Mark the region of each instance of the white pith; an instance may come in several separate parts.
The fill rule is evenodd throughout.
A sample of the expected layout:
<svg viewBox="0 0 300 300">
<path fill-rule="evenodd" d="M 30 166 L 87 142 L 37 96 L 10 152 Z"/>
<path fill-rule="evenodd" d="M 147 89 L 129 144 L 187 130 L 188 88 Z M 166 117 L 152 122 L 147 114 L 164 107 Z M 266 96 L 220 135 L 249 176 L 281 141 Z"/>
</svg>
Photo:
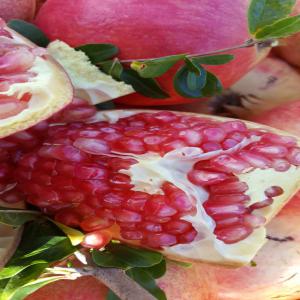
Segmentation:
<svg viewBox="0 0 300 300">
<path fill-rule="evenodd" d="M 95 65 L 91 64 L 88 57 L 84 52 L 76 50 L 65 43 L 57 40 L 49 44 L 47 49 L 52 56 L 63 66 L 70 78 L 75 89 L 75 95 L 88 101 L 93 104 L 101 103 L 113 99 L 130 94 L 134 92 L 133 88 L 123 82 L 119 82 L 115 80 L 110 76 L 100 71 Z"/>
<path fill-rule="evenodd" d="M 33 66 L 27 71 L 37 74 L 27 82 L 23 83 L 16 83 L 11 85 L 8 91 L 4 92 L 0 92 L 0 95 L 15 96 L 19 99 L 27 92 L 31 93 L 32 97 L 28 104 L 28 108 L 25 109 L 20 113 L 14 116 L 0 120 L 0 138 L 4 137 L 15 132 L 25 129 L 37 123 L 42 120 L 47 118 L 71 102 L 73 95 L 73 89 L 69 78 L 58 63 L 51 58 L 47 53 L 44 57 L 36 56 Z M 16 45 L 20 44 L 35 48 L 36 46 L 12 30 L 6 28 L 12 35 L 14 39 L 7 39 L 11 42 L 13 41 Z M 5 37 L 2 37 L 1 41 L 4 41 Z"/>
<path fill-rule="evenodd" d="M 119 172 L 129 175 L 135 191 L 144 191 L 150 194 L 161 194 L 162 192 L 160 188 L 163 182 L 167 181 L 172 183 L 176 186 L 197 199 L 197 214 L 194 216 L 186 216 L 182 218 L 192 223 L 194 227 L 198 232 L 196 239 L 191 244 L 181 244 L 165 248 L 164 251 L 168 256 L 192 260 L 201 260 L 218 264 L 239 265 L 243 265 L 249 263 L 266 241 L 266 231 L 265 227 L 261 227 L 254 230 L 252 234 L 245 239 L 235 244 L 226 244 L 217 238 L 213 233 L 215 226 L 215 222 L 205 211 L 202 205 L 208 198 L 208 194 L 205 189 L 191 183 L 187 178 L 186 174 L 197 161 L 207 159 L 219 155 L 223 153 L 235 151 L 237 148 L 224 151 L 217 151 L 203 154 L 200 149 L 192 147 L 184 147 L 186 148 L 173 150 L 162 157 L 157 154 L 151 153 L 142 155 L 122 154 L 113 153 L 113 155 L 132 157 L 139 162 L 131 166 L 130 170 L 122 170 Z M 262 170 L 256 169 L 243 174 L 237 175 L 241 181 L 247 182 L 249 188 L 246 193 L 252 198 L 248 205 L 265 199 L 264 191 L 271 186 L 281 186 L 284 190 L 284 194 L 278 197 L 274 197 L 274 203 L 269 207 L 255 211 L 254 213 L 264 216 L 268 223 L 287 202 L 297 190 L 300 186 L 300 169 L 292 166 L 287 172 L 278 172 L 273 169 Z M 156 112 L 146 110 L 140 111 L 136 110 L 128 111 L 117 110 L 100 112 L 95 116 L 93 121 L 107 121 L 112 124 L 117 122 L 121 118 L 127 117 L 142 112 Z M 261 128 L 276 133 L 284 135 L 290 135 L 269 127 L 256 124 L 250 122 L 246 122 L 248 128 Z M 205 117 L 219 121 L 227 121 L 231 119 L 194 114 L 201 118 Z M 254 140 L 245 140 L 235 147 L 242 148 Z"/>
</svg>

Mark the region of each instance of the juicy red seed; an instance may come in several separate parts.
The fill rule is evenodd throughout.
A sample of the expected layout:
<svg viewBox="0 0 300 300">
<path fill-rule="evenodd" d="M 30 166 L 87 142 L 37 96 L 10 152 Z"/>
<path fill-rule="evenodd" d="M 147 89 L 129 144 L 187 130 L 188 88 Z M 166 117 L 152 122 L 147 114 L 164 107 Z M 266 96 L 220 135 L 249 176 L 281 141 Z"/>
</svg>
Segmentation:
<svg viewBox="0 0 300 300">
<path fill-rule="evenodd" d="M 142 240 L 143 238 L 143 233 L 140 231 L 134 231 L 122 230 L 121 228 L 120 234 L 122 238 L 130 240 Z"/>
<path fill-rule="evenodd" d="M 103 229 L 111 227 L 114 223 L 114 221 L 107 219 L 102 219 L 98 217 L 89 217 L 81 222 L 80 225 L 80 226 L 83 230 L 87 232 Z"/>
<path fill-rule="evenodd" d="M 195 130 L 188 129 L 179 132 L 179 136 L 183 138 L 187 144 L 191 146 L 195 146 L 200 144 L 202 140 L 202 137 L 200 133 Z"/>
<path fill-rule="evenodd" d="M 230 149 L 234 147 L 238 144 L 239 144 L 239 142 L 233 139 L 226 139 L 222 144 L 222 145 L 225 150 Z"/>
<path fill-rule="evenodd" d="M 137 163 L 139 162 L 133 159 L 126 159 L 116 158 L 112 158 L 109 163 L 109 167 L 112 171 L 116 172 L 120 170 L 125 170 L 129 169 L 132 165 Z"/>
<path fill-rule="evenodd" d="M 162 232 L 163 228 L 162 230 L 162 225 L 160 224 L 155 223 L 151 222 L 145 222 L 141 223 L 139 227 L 142 229 L 143 229 L 150 232 L 154 232 L 159 233 L 157 232 Z"/>
<path fill-rule="evenodd" d="M 284 192 L 284 191 L 281 187 L 277 186 L 273 186 L 269 187 L 269 188 L 265 190 L 265 195 L 268 197 L 272 197 L 270 198 L 282 195 Z"/>
<path fill-rule="evenodd" d="M 167 201 L 169 205 L 170 205 L 176 209 L 180 212 L 188 212 L 192 210 L 195 206 L 195 201 L 194 201 L 183 192 L 181 191 L 175 191 L 169 195 L 168 201 Z"/>
<path fill-rule="evenodd" d="M 154 195 L 154 197 L 153 195 L 149 201 L 148 200 L 145 206 L 144 212 L 146 215 L 150 215 L 158 217 L 170 217 L 176 214 L 177 212 L 177 210 L 170 206 L 166 204 L 166 199 L 164 196 Z"/>
<path fill-rule="evenodd" d="M 219 184 L 214 185 L 210 187 L 210 189 L 211 193 L 216 194 L 237 194 L 246 192 L 248 189 L 249 188 L 246 182 L 236 181 L 232 182 L 226 182 Z"/>
<path fill-rule="evenodd" d="M 243 132 L 247 131 L 247 128 L 245 124 L 241 121 L 229 121 L 221 124 L 221 128 L 227 133 L 229 133 L 237 131 L 239 132 Z"/>
<path fill-rule="evenodd" d="M 239 225 L 243 224 L 243 221 L 241 216 L 235 216 L 227 218 L 226 219 L 226 215 L 223 219 L 216 220 L 216 225 L 217 229 L 220 229 L 226 227 L 235 225 Z"/>
<path fill-rule="evenodd" d="M 103 219 L 107 219 L 115 221 L 116 218 L 115 217 L 112 210 L 110 209 L 105 209 L 101 208 L 96 210 L 96 215 L 101 218 Z"/>
<path fill-rule="evenodd" d="M 297 145 L 297 142 L 295 138 L 294 137 L 286 136 L 280 136 L 276 134 L 270 133 L 265 133 L 262 137 L 262 142 L 265 142 L 273 144 L 281 144 L 286 146 L 287 147 L 292 147 Z"/>
<path fill-rule="evenodd" d="M 226 172 L 239 174 L 249 170 L 250 168 L 251 170 L 251 165 L 248 163 L 236 157 L 229 155 L 221 155 L 211 161 L 212 165 L 218 168 L 222 171 Z"/>
<path fill-rule="evenodd" d="M 152 248 L 158 248 L 171 246 L 176 244 L 177 243 L 177 239 L 176 236 L 170 234 L 164 233 L 148 233 L 146 237 L 146 240 L 143 240 L 143 244 Z"/>
<path fill-rule="evenodd" d="M 144 193 L 140 192 L 136 192 L 134 195 L 130 196 L 130 198 L 126 200 L 125 207 L 131 210 L 138 211 L 136 212 L 143 211 L 143 210 L 146 203 L 149 200 L 150 196 L 151 195 Z"/>
<path fill-rule="evenodd" d="M 89 204 L 85 202 L 81 202 L 79 205 L 72 209 L 75 211 L 84 218 L 88 217 L 92 217 L 95 216 L 95 210 L 92 206 L 88 205 Z"/>
<path fill-rule="evenodd" d="M 85 196 L 82 192 L 74 191 L 65 191 L 61 192 L 61 201 L 69 203 L 79 203 L 84 201 L 85 200 Z"/>
<path fill-rule="evenodd" d="M 64 161 L 69 161 L 80 162 L 84 161 L 87 157 L 86 155 L 77 149 L 71 146 L 57 145 L 53 145 L 49 146 L 42 146 L 38 152 L 39 155 L 46 158 L 53 158 Z"/>
<path fill-rule="evenodd" d="M 292 148 L 289 152 L 287 156 L 288 161 L 292 164 L 296 166 L 300 166 L 300 149 L 299 147 L 296 147 Z"/>
<path fill-rule="evenodd" d="M 226 133 L 222 128 L 216 127 L 215 128 L 211 127 L 213 128 L 208 128 L 203 130 L 203 137 L 204 141 L 209 142 L 221 142 L 225 139 L 226 135 Z"/>
<path fill-rule="evenodd" d="M 73 107 L 71 106 L 63 111 L 61 121 L 64 122 L 70 122 L 83 121 L 90 118 L 95 115 L 97 111 L 95 107 L 94 106 L 85 104 L 84 106 L 75 106 Z"/>
<path fill-rule="evenodd" d="M 137 224 L 139 223 L 124 223 L 120 222 L 117 224 L 121 227 L 120 228 L 125 230 L 129 230 L 129 231 L 137 229 Z"/>
<path fill-rule="evenodd" d="M 166 137 L 154 135 L 149 135 L 151 136 L 147 136 L 143 139 L 145 144 L 148 146 L 157 146 L 161 144 L 162 142 L 166 140 Z"/>
<path fill-rule="evenodd" d="M 201 145 L 201 149 L 202 148 L 204 152 L 208 152 L 215 151 L 223 149 L 222 148 L 221 144 L 217 143 L 209 142 L 208 143 L 204 143 Z"/>
<path fill-rule="evenodd" d="M 107 193 L 103 198 L 103 204 L 104 206 L 109 208 L 120 207 L 124 199 L 123 195 L 118 194 L 114 193 Z"/>
<path fill-rule="evenodd" d="M 134 138 L 128 138 L 124 137 L 118 141 L 117 144 L 117 148 L 121 148 L 119 149 L 125 152 L 137 154 L 143 154 L 147 152 L 146 149 L 145 144 L 141 140 Z"/>
<path fill-rule="evenodd" d="M 252 211 L 258 209 L 264 208 L 269 206 L 272 205 L 272 204 L 274 200 L 272 198 L 268 198 L 259 202 L 257 202 L 249 206 L 250 211 Z"/>
<path fill-rule="evenodd" d="M 112 176 L 109 181 L 113 186 L 113 188 L 118 188 L 116 187 L 123 189 L 130 189 L 134 186 L 131 183 L 131 179 L 128 175 L 119 173 Z"/>
<path fill-rule="evenodd" d="M 3 193 L 2 192 L 0 196 L 2 201 L 9 203 L 16 203 L 24 200 L 25 197 L 19 192 L 14 189 L 12 190 Z"/>
<path fill-rule="evenodd" d="M 80 180 L 76 181 L 74 180 L 73 186 L 76 186 L 86 192 L 92 194 L 101 194 L 109 190 L 110 190 L 110 186 L 105 182 L 101 180 L 96 180 L 82 181 Z"/>
<path fill-rule="evenodd" d="M 248 163 L 253 167 L 262 169 L 266 169 L 271 167 L 272 165 L 272 161 L 262 155 L 257 154 L 250 152 L 252 151 L 242 150 L 244 151 L 240 151 L 238 155 L 239 155 L 240 158 Z"/>
<path fill-rule="evenodd" d="M 52 181 L 52 177 L 49 175 L 42 172 L 37 171 L 33 171 L 31 174 L 31 180 L 39 184 L 48 186 L 51 185 Z"/>
<path fill-rule="evenodd" d="M 146 221 L 148 221 L 161 224 L 166 223 L 170 221 L 171 221 L 171 217 L 162 217 L 150 216 L 146 215 L 145 218 Z"/>
<path fill-rule="evenodd" d="M 232 203 L 245 202 L 250 200 L 250 198 L 248 195 L 240 194 L 227 194 L 223 195 L 214 195 L 210 196 L 209 201 L 214 202 L 215 202 L 218 204 L 228 204 Z"/>
<path fill-rule="evenodd" d="M 74 170 L 74 174 L 76 178 L 87 180 L 94 179 L 102 179 L 102 180 L 107 178 L 107 172 L 105 169 L 100 167 L 96 165 L 76 165 Z"/>
<path fill-rule="evenodd" d="M 152 118 L 156 118 L 154 119 L 159 120 L 165 123 L 167 123 L 177 120 L 178 118 L 176 114 L 171 112 L 164 111 L 162 112 L 155 113 L 152 115 L 148 115 Z"/>
<path fill-rule="evenodd" d="M 70 178 L 68 178 L 64 176 L 53 176 L 51 179 L 52 185 L 56 187 L 55 188 L 63 190 L 74 190 L 74 181 Z"/>
<path fill-rule="evenodd" d="M 162 149 L 166 152 L 169 152 L 173 150 L 182 148 L 187 147 L 187 143 L 182 140 L 178 140 L 178 139 L 167 143 L 164 143 L 163 147 L 162 145 Z"/>
<path fill-rule="evenodd" d="M 103 141 L 103 140 L 88 138 L 77 138 L 73 144 L 76 148 L 80 149 L 80 150 L 89 154 L 98 155 L 105 154 L 110 152 L 110 148 L 107 142 Z"/>
<path fill-rule="evenodd" d="M 142 220 L 142 219 L 141 215 L 135 212 L 130 211 L 125 209 L 115 209 L 114 212 L 115 217 L 118 222 L 141 222 Z"/>
<path fill-rule="evenodd" d="M 279 158 L 286 157 L 288 151 L 286 147 L 279 145 L 261 145 L 259 146 L 255 146 L 251 147 L 251 150 L 261 154 L 264 155 L 268 156 L 272 158 Z"/>
<path fill-rule="evenodd" d="M 239 142 L 240 142 L 246 138 L 246 135 L 240 132 L 233 132 L 229 133 L 227 137 L 230 139 L 233 139 Z"/>
<path fill-rule="evenodd" d="M 187 244 L 193 242 L 197 235 L 197 232 L 194 228 L 188 232 L 185 233 L 178 236 L 178 243 L 181 244 Z"/>
<path fill-rule="evenodd" d="M 68 210 L 62 210 L 55 214 L 55 220 L 68 226 L 75 227 L 79 226 L 80 222 L 80 216 L 76 213 L 67 209 Z"/>
<path fill-rule="evenodd" d="M 252 227 L 247 226 L 243 225 L 238 225 L 240 226 L 234 226 L 228 227 L 221 229 L 217 229 L 216 228 L 215 233 L 218 239 L 222 240 L 224 243 L 229 244 L 233 244 L 245 239 L 246 238 L 250 235 L 253 231 Z"/>
<path fill-rule="evenodd" d="M 181 220 L 174 220 L 163 225 L 164 232 L 165 231 L 166 231 L 171 234 L 177 235 L 178 234 L 182 234 L 192 229 L 192 225 L 189 222 Z"/>
<path fill-rule="evenodd" d="M 220 205 L 216 203 L 208 201 L 204 203 L 204 206 L 207 213 L 212 217 L 216 216 L 217 215 L 231 214 L 234 215 L 241 215 L 247 212 L 247 208 L 244 205 L 236 203 L 232 204 L 228 204 Z"/>
<path fill-rule="evenodd" d="M 108 232 L 106 231 L 101 230 L 97 231 L 91 232 L 85 235 L 84 239 L 81 244 L 83 246 L 87 248 L 89 248 L 100 249 L 104 247 L 109 243 L 112 238 L 111 234 Z"/>
<path fill-rule="evenodd" d="M 228 175 L 224 173 L 218 172 L 214 172 L 203 170 L 193 170 L 188 173 L 188 179 L 194 184 L 203 186 L 215 184 L 223 181 L 227 179 L 228 177 Z"/>
<path fill-rule="evenodd" d="M 278 158 L 277 159 L 273 159 L 272 164 L 272 166 L 276 171 L 281 172 L 285 172 L 290 169 L 291 165 L 290 164 L 287 160 Z"/>
<path fill-rule="evenodd" d="M 262 216 L 250 214 L 247 214 L 243 216 L 243 220 L 246 225 L 251 227 L 253 228 L 257 228 L 264 225 L 266 223 L 266 219 Z"/>
</svg>

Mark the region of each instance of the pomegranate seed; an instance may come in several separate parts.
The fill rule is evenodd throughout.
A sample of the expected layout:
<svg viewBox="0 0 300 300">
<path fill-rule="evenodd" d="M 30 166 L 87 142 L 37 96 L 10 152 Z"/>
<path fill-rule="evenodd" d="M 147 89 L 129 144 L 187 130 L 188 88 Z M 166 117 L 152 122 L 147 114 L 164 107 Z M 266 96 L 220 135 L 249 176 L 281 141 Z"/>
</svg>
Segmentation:
<svg viewBox="0 0 300 300">
<path fill-rule="evenodd" d="M 210 187 L 210 189 L 211 193 L 216 194 L 237 194 L 246 192 L 248 190 L 248 186 L 247 183 L 239 181 L 234 181 L 232 182 L 226 182 L 214 185 Z"/>
<path fill-rule="evenodd" d="M 68 226 L 75 227 L 79 226 L 80 222 L 80 216 L 76 213 L 67 209 L 66 210 L 62 210 L 55 214 L 55 219 L 56 221 L 66 225 Z"/>
<path fill-rule="evenodd" d="M 18 191 L 14 189 L 9 191 L 8 191 L 4 193 L 1 193 L 1 200 L 8 203 L 16 203 L 24 200 L 24 195 L 21 194 L 23 193 L 18 192 Z"/>
<path fill-rule="evenodd" d="M 146 239 L 147 240 L 143 240 L 143 244 L 152 248 L 158 248 L 171 246 L 176 244 L 177 243 L 177 239 L 176 236 L 170 234 L 164 233 L 148 233 Z"/>
<path fill-rule="evenodd" d="M 134 231 L 122 230 L 121 228 L 120 234 L 122 238 L 130 240 L 142 240 L 143 238 L 143 233 L 140 231 Z"/>
<path fill-rule="evenodd" d="M 79 106 L 69 107 L 69 109 L 66 109 L 63 111 L 61 121 L 64 122 L 69 122 L 82 121 L 90 118 L 95 115 L 97 111 L 95 107 L 90 105 L 86 105 L 84 106 Z"/>
<path fill-rule="evenodd" d="M 273 200 L 272 198 L 268 198 L 259 202 L 257 202 L 249 206 L 250 211 L 252 211 L 258 209 L 264 208 L 270 206 L 271 204 L 272 206 Z"/>
<path fill-rule="evenodd" d="M 222 240 L 224 243 L 229 244 L 233 244 L 238 242 L 244 239 L 250 235 L 253 231 L 254 230 L 250 227 L 243 225 L 238 225 L 240 226 L 235 226 L 224 228 L 219 230 L 215 230 L 215 233 L 218 239 Z"/>
<path fill-rule="evenodd" d="M 209 201 L 206 201 L 204 205 L 206 212 L 212 217 L 214 217 L 216 215 L 230 214 L 235 215 L 241 215 L 247 212 L 247 208 L 244 205 L 240 204 L 237 203 L 237 204 L 220 205 Z"/>
<path fill-rule="evenodd" d="M 193 242 L 197 235 L 197 231 L 194 229 L 192 229 L 192 230 L 186 233 L 182 234 L 178 236 L 178 243 L 181 244 L 188 244 L 192 242 Z"/>
<path fill-rule="evenodd" d="M 80 223 L 80 226 L 84 231 L 89 232 L 93 231 L 107 228 L 111 227 L 114 223 L 114 221 L 107 219 L 102 219 L 98 217 L 89 217 Z"/>
<path fill-rule="evenodd" d="M 96 165 L 76 165 L 74 169 L 74 173 L 75 177 L 81 179 L 85 180 L 96 179 L 102 179 L 102 180 L 107 178 L 107 173 L 106 169 L 100 167 Z"/>
<path fill-rule="evenodd" d="M 210 152 L 220 150 L 222 150 L 222 148 L 221 144 L 217 143 L 210 142 L 206 143 L 203 143 L 201 146 L 204 152 Z"/>
<path fill-rule="evenodd" d="M 221 182 L 228 178 L 228 175 L 224 173 L 218 172 L 214 172 L 202 170 L 193 170 L 188 173 L 188 179 L 193 183 L 197 185 L 203 186 L 210 185 Z"/>
<path fill-rule="evenodd" d="M 73 144 L 75 147 L 89 154 L 98 155 L 105 154 L 110 152 L 110 148 L 108 144 L 105 141 L 97 139 L 87 138 L 77 138 Z"/>
<path fill-rule="evenodd" d="M 272 165 L 272 161 L 262 155 L 257 154 L 253 153 L 250 151 L 242 150 L 244 151 L 240 151 L 238 155 L 240 158 L 248 163 L 253 167 L 262 169 L 266 169 L 271 167 Z"/>
<path fill-rule="evenodd" d="M 299 147 L 296 147 L 292 148 L 289 152 L 287 157 L 289 162 L 294 165 L 296 166 L 300 166 L 300 149 Z"/>
<path fill-rule="evenodd" d="M 144 222 L 140 224 L 140 228 L 150 232 L 154 232 L 159 233 L 157 232 L 162 232 L 163 228 L 162 230 L 162 225 L 160 224 L 158 224 L 150 222 Z"/>
<path fill-rule="evenodd" d="M 178 234 L 182 234 L 192 229 L 192 225 L 189 222 L 181 220 L 174 220 L 163 225 L 163 229 L 168 233 L 176 235 Z"/>
<path fill-rule="evenodd" d="M 265 142 L 273 144 L 279 144 L 284 145 L 287 147 L 292 147 L 297 145 L 297 142 L 295 138 L 294 137 L 286 136 L 280 136 L 276 134 L 270 133 L 265 133 L 262 137 L 262 142 Z"/>
<path fill-rule="evenodd" d="M 146 153 L 146 149 L 145 144 L 141 140 L 134 138 L 126 138 L 124 137 L 117 142 L 118 146 L 122 152 L 125 152 L 137 154 L 142 154 Z"/>
<path fill-rule="evenodd" d="M 241 216 L 235 216 L 227 218 L 225 215 L 224 219 L 220 219 L 216 220 L 216 225 L 218 229 L 222 229 L 222 228 L 230 226 L 239 225 L 243 224 L 243 220 L 242 220 Z"/>
<path fill-rule="evenodd" d="M 194 130 L 188 129 L 179 132 L 179 136 L 182 137 L 189 146 L 195 146 L 200 144 L 202 140 L 202 137 L 200 133 Z"/>
<path fill-rule="evenodd" d="M 166 200 L 168 200 L 163 196 L 156 195 L 152 196 L 150 200 L 146 203 L 144 211 L 145 214 L 150 215 L 157 217 L 170 217 L 176 214 L 177 210 L 170 206 L 166 204 Z"/>
<path fill-rule="evenodd" d="M 290 164 L 287 160 L 278 158 L 277 159 L 273 159 L 272 163 L 272 167 L 277 171 L 280 172 L 284 172 L 290 169 L 291 165 Z"/>
<path fill-rule="evenodd" d="M 2 98 L 0 94 L 0 120 L 8 118 L 16 115 L 23 111 L 28 106 L 26 102 L 23 102 L 13 98 L 5 100 L 1 99 Z M 0 62 L 0 71 L 1 69 L 1 60 Z"/>
<path fill-rule="evenodd" d="M 144 193 L 140 192 L 137 192 L 131 196 L 130 197 L 130 198 L 126 200 L 125 207 L 131 210 L 139 212 L 143 210 L 146 203 L 150 198 L 149 194 Z"/>
<path fill-rule="evenodd" d="M 87 248 L 89 248 L 100 249 L 104 247 L 109 243 L 112 238 L 111 234 L 109 232 L 100 230 L 98 231 L 96 231 L 86 234 L 83 241 L 82 241 L 81 245 Z"/>
<path fill-rule="evenodd" d="M 226 149 L 224 150 L 230 149 L 234 147 L 238 144 L 239 144 L 239 142 L 233 139 L 227 139 L 222 143 L 223 149 Z"/>
<path fill-rule="evenodd" d="M 244 222 L 247 226 L 249 226 L 253 228 L 257 228 L 264 225 L 266 223 L 266 219 L 262 216 L 250 214 L 247 214 L 243 216 Z"/>
<path fill-rule="evenodd" d="M 142 219 L 141 215 L 135 212 L 130 211 L 125 209 L 115 209 L 114 212 L 115 217 L 118 222 L 141 222 L 142 220 Z"/>
<path fill-rule="evenodd" d="M 195 206 L 195 201 L 194 201 L 183 192 L 181 191 L 176 191 L 172 193 L 171 193 L 168 198 L 167 203 L 173 207 L 177 210 L 182 213 L 186 212 L 190 212 Z"/>
<path fill-rule="evenodd" d="M 239 132 L 243 132 L 247 131 L 247 128 L 245 124 L 241 121 L 229 121 L 221 124 L 221 128 L 227 133 L 229 133 L 237 131 Z"/>
<path fill-rule="evenodd" d="M 239 174 L 249 170 L 250 168 L 251 170 L 251 165 L 244 161 L 236 157 L 228 155 L 222 155 L 212 160 L 212 165 L 218 168 L 222 171 L 227 172 Z"/>
<path fill-rule="evenodd" d="M 131 184 L 131 179 L 128 175 L 122 174 L 119 173 L 112 176 L 109 181 L 110 181 L 110 183 L 116 190 L 116 188 L 125 189 L 130 189 L 134 187 L 135 186 Z"/>
<path fill-rule="evenodd" d="M 103 205 L 108 208 L 120 207 L 122 203 L 124 200 L 124 198 L 122 194 L 111 193 L 107 193 L 103 198 Z"/>
<path fill-rule="evenodd" d="M 281 195 L 285 192 L 284 191 L 281 187 L 277 186 L 273 186 L 269 187 L 269 188 L 265 190 L 265 195 L 268 197 L 276 197 Z"/>
<path fill-rule="evenodd" d="M 271 145 L 273 146 L 265 145 L 260 145 L 262 146 L 257 146 L 251 147 L 251 150 L 264 155 L 268 156 L 272 158 L 281 158 L 286 156 L 288 152 L 287 148 L 283 146 L 279 145 Z"/>
<path fill-rule="evenodd" d="M 240 194 L 227 194 L 223 195 L 212 195 L 209 199 L 210 202 L 215 202 L 219 205 L 220 204 L 226 204 L 242 202 L 246 202 L 250 200 L 250 198 L 248 195 Z"/>
<path fill-rule="evenodd" d="M 226 133 L 223 129 L 218 127 L 215 128 L 211 127 L 213 128 L 208 128 L 203 130 L 203 137 L 204 141 L 209 142 L 221 142 L 225 139 L 226 135 Z"/>
</svg>

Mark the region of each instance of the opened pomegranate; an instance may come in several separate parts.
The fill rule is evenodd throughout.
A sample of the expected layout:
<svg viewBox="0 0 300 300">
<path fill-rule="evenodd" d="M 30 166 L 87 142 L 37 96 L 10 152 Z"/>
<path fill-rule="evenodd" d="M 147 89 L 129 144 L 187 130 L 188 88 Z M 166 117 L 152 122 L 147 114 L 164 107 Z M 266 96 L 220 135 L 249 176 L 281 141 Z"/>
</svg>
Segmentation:
<svg viewBox="0 0 300 300">
<path fill-rule="evenodd" d="M 60 66 L 47 54 L 46 50 L 36 46 L 12 30 L 7 27 L 2 19 L 0 19 L 0 137 L 2 137 L 29 127 L 50 116 L 68 104 L 72 99 L 72 86 L 67 76 Z"/>
<path fill-rule="evenodd" d="M 120 111 L 102 112 L 90 117 L 89 123 L 52 124 L 42 135 L 42 145 L 16 158 L 19 164 L 15 175 L 18 182 L 17 189 L 8 191 L 10 197 L 23 191 L 29 202 L 39 207 L 58 221 L 91 233 L 103 230 L 124 241 L 163 251 L 170 256 L 229 264 L 241 264 L 249 262 L 265 241 L 265 225 L 297 189 L 299 179 L 300 151 L 295 138 L 278 134 L 270 129 L 236 120 L 173 112 L 133 111 Z M 59 116 L 59 122 L 63 122 L 64 114 Z"/>
<path fill-rule="evenodd" d="M 75 0 L 71 1 L 59 0 L 48 0 L 41 8 L 36 19 L 36 23 L 52 40 L 59 39 L 73 46 L 91 43 L 112 43 L 120 48 L 120 58 L 126 60 L 152 58 L 183 53 L 198 54 L 205 53 L 242 44 L 251 38 L 247 24 L 247 11 L 250 0 L 237 0 L 233 6 L 222 0 L 192 0 L 188 1 L 180 0 L 175 1 L 167 0 L 162 1 L 158 0 L 125 0 L 121 1 L 113 0 Z M 268 51 L 251 47 L 231 52 L 236 56 L 233 61 L 225 65 L 210 68 L 220 79 L 225 87 L 228 87 L 241 78 L 257 61 L 259 57 L 263 57 Z M 173 88 L 173 77 L 178 67 L 177 66 L 158 79 L 163 88 L 171 94 L 170 98 L 164 99 L 150 99 L 137 94 L 121 98 L 117 101 L 127 104 L 136 105 L 166 105 L 191 102 L 191 100 L 178 95 Z"/>
</svg>

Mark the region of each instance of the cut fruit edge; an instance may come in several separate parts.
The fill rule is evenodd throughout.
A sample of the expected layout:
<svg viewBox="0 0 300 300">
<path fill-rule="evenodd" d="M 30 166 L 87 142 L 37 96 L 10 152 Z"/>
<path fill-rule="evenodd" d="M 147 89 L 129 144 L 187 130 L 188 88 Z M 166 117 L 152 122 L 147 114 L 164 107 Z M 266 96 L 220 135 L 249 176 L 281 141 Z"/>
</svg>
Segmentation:
<svg viewBox="0 0 300 300">
<path fill-rule="evenodd" d="M 30 92 L 31 97 L 28 103 L 28 108 L 26 108 L 16 115 L 5 118 L 0 120 L 0 138 L 4 137 L 16 132 L 26 129 L 51 116 L 56 112 L 60 110 L 71 102 L 73 97 L 73 88 L 70 80 L 63 69 L 49 54 L 46 53 L 41 56 L 36 56 L 33 65 L 28 71 L 37 74 L 31 81 L 11 84 L 9 89 L 4 92 L 0 92 L 0 95 L 7 96 L 17 94 L 18 99 Z M 4 25 L 4 29 L 11 34 L 15 43 L 29 46 L 29 47 L 38 49 L 38 47 L 19 34 Z"/>
<path fill-rule="evenodd" d="M 208 237 L 201 239 L 195 239 L 191 244 L 181 244 L 169 247 L 164 247 L 163 254 L 173 259 L 185 261 L 201 261 L 220 265 L 236 266 L 236 267 L 250 263 L 261 247 L 265 244 L 267 235 L 265 225 L 256 229 L 246 238 L 234 244 L 227 244 L 217 239 L 213 232 L 213 219 L 204 211 L 202 203 L 197 202 L 197 215 L 184 217 L 181 219 L 191 222 L 196 229 L 203 232 L 205 226 Z M 252 200 L 248 206 L 256 202 L 263 201 L 264 191 L 271 186 L 279 184 L 286 191 L 281 195 L 276 197 L 272 205 L 255 211 L 255 215 L 266 217 L 266 225 L 276 215 L 297 191 L 300 187 L 300 168 L 293 166 L 288 171 L 280 172 L 270 169 L 263 170 L 259 169 L 255 169 L 247 173 L 241 174 L 234 174 L 243 182 L 247 182 L 249 189 L 246 193 Z M 122 110 L 102 111 L 97 113 L 89 122 L 90 123 L 101 121 L 106 121 L 110 123 L 115 123 L 121 118 L 131 116 L 140 113 L 154 113 L 160 111 L 154 110 L 133 110 Z M 249 129 L 261 129 L 269 132 L 286 136 L 292 136 L 297 140 L 299 146 L 299 137 L 294 136 L 286 132 L 267 126 L 247 121 L 243 121 Z M 179 114 L 194 116 L 222 122 L 227 121 L 234 121 L 235 119 L 192 113 L 179 112 Z M 121 238 L 119 228 L 115 227 L 113 229 L 114 237 L 127 243 L 129 242 Z M 124 173 L 131 176 L 131 179 L 138 178 L 137 174 Z M 178 159 L 180 154 L 176 149 L 173 153 Z M 203 224 L 203 220 L 208 220 L 209 226 Z M 168 179 L 169 181 L 178 187 L 177 183 Z M 131 157 L 139 161 L 137 156 Z M 135 241 L 130 244 L 139 245 Z M 166 177 L 170 176 L 169 173 Z"/>
</svg>

